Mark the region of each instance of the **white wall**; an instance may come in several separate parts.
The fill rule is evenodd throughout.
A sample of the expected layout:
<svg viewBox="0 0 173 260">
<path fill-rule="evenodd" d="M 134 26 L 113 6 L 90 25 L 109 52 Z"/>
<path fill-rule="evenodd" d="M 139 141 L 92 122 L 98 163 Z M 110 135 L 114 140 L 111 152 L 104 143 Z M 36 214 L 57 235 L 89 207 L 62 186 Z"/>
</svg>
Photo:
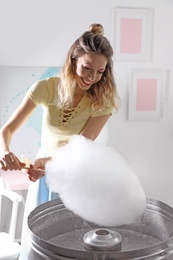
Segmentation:
<svg viewBox="0 0 173 260">
<path fill-rule="evenodd" d="M 94 22 L 102 23 L 105 29 L 105 35 L 113 43 L 113 9 L 117 6 L 154 8 L 155 12 L 154 21 L 153 44 L 153 58 L 151 62 L 145 63 L 118 63 L 114 57 L 114 67 L 118 90 L 122 103 L 121 107 L 118 113 L 112 117 L 108 123 L 109 135 L 109 143 L 115 147 L 129 162 L 139 176 L 146 192 L 147 196 L 161 200 L 173 206 L 173 192 L 172 188 L 173 182 L 173 91 L 172 87 L 173 51 L 173 37 L 172 30 L 173 18 L 172 14 L 173 10 L 173 0 L 167 0 L 90 0 L 86 1 L 76 0 L 32 0 L 28 1 L 18 0 L 13 1 L 9 0 L 0 0 L 0 30 L 1 34 L 0 45 L 0 66 L 61 66 L 65 58 L 68 49 L 74 40 L 87 29 L 90 24 Z M 166 69 L 170 70 L 169 95 L 164 105 L 165 109 L 164 117 L 162 120 L 142 121 L 129 121 L 127 117 L 128 111 L 128 95 L 129 83 L 128 81 L 129 71 L 134 68 L 153 68 Z M 1 96 L 3 92 L 3 86 L 0 85 Z"/>
</svg>

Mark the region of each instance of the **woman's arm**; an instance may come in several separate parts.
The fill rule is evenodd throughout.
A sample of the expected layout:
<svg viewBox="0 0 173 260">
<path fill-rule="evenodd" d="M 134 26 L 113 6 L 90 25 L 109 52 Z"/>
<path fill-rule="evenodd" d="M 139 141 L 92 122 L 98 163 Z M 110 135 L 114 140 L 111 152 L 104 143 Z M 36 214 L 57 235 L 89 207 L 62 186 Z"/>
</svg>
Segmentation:
<svg viewBox="0 0 173 260">
<path fill-rule="evenodd" d="M 19 107 L 16 110 L 5 124 L 0 130 L 0 167 L 4 170 L 17 170 L 17 169 L 21 170 L 21 165 L 23 165 L 19 160 L 10 150 L 10 145 L 12 137 L 14 133 L 28 118 L 35 108 L 36 106 L 33 102 L 29 97 L 30 96 L 26 95 L 23 100 Z"/>
<path fill-rule="evenodd" d="M 104 126 L 110 117 L 112 115 L 105 115 L 103 116 L 91 117 L 86 124 L 84 128 L 81 132 L 80 135 L 84 135 L 83 136 L 92 140 L 95 140 L 98 136 Z"/>
</svg>

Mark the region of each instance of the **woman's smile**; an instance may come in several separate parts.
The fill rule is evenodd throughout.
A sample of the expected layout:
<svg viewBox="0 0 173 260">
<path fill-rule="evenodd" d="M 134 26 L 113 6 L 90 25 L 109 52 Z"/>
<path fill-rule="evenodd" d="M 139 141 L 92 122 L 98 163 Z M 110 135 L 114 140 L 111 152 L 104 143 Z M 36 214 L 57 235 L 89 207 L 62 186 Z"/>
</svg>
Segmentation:
<svg viewBox="0 0 173 260">
<path fill-rule="evenodd" d="M 93 81 L 84 79 L 85 78 L 81 78 L 83 82 L 86 86 L 91 86 L 93 83 Z"/>
</svg>

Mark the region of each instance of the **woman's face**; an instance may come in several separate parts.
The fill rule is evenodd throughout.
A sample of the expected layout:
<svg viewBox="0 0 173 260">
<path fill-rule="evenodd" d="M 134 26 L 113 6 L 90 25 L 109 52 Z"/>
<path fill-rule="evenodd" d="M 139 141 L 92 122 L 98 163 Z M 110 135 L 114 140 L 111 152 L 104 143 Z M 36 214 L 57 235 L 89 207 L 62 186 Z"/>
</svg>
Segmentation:
<svg viewBox="0 0 173 260">
<path fill-rule="evenodd" d="M 82 90 L 87 90 L 94 84 L 98 82 L 101 78 L 105 70 L 107 64 L 107 60 L 105 56 L 101 54 L 95 54 L 91 53 L 89 54 L 85 54 L 77 59 L 76 64 L 76 73 L 75 77 L 78 85 Z"/>
</svg>

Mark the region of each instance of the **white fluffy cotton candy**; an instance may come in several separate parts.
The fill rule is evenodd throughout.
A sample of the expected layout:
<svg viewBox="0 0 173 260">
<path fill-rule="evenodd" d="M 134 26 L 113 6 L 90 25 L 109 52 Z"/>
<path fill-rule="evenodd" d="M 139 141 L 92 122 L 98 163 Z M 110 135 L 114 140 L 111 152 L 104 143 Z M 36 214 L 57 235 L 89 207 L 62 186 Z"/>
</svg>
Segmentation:
<svg viewBox="0 0 173 260">
<path fill-rule="evenodd" d="M 46 176 L 48 185 L 50 186 L 52 191 L 59 193 L 60 197 L 67 208 L 87 221 L 103 226 L 116 226 L 124 224 L 129 224 L 133 222 L 145 211 L 146 205 L 146 199 L 144 191 L 138 178 L 124 158 L 112 148 L 108 146 L 102 145 L 81 136 L 73 136 L 70 140 L 68 144 L 57 149 L 53 155 L 52 160 L 47 163 L 46 168 Z"/>
</svg>

